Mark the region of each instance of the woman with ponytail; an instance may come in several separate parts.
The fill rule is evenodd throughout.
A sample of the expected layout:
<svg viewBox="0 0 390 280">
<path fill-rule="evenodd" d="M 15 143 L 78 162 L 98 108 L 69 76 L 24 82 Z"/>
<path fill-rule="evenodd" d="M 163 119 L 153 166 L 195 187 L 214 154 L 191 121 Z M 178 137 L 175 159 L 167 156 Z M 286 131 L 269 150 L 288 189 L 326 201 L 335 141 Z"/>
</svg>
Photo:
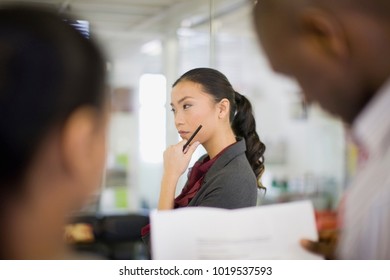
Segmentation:
<svg viewBox="0 0 390 280">
<path fill-rule="evenodd" d="M 257 188 L 263 188 L 260 180 L 264 169 L 264 155 L 265 147 L 258 136 L 250 102 L 242 95 L 235 91 L 225 75 L 216 70 L 208 68 L 198 68 L 189 71 L 181 76 L 173 85 L 171 96 L 171 104 L 177 130 L 183 140 L 176 145 L 169 147 L 164 154 L 164 168 L 158 210 L 165 210 L 189 206 L 204 206 L 231 209 L 255 206 L 257 201 Z M 189 173 L 188 180 L 179 196 L 174 198 L 178 180 L 188 167 L 191 157 L 198 145 L 203 145 L 207 153 L 196 162 Z M 199 126 L 203 126 L 187 148 L 183 150 L 184 145 Z M 143 236 L 148 237 L 149 225 L 143 229 Z"/>
</svg>

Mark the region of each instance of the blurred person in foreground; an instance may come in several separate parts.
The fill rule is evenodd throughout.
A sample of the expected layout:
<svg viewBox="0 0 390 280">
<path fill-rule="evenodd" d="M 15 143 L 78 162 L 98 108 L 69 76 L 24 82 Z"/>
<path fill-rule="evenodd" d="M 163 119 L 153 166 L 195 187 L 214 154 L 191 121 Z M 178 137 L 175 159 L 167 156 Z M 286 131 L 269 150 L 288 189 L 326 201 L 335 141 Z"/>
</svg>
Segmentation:
<svg viewBox="0 0 390 280">
<path fill-rule="evenodd" d="M 384 0 L 259 0 L 254 8 L 255 25 L 262 45 L 274 70 L 295 78 L 301 86 L 308 101 L 317 102 L 327 111 L 341 118 L 349 127 L 365 159 L 348 189 L 341 207 L 341 234 L 336 251 L 336 257 L 346 259 L 390 259 L 390 120 L 389 116 L 390 100 L 390 1 Z M 311 250 L 331 256 L 333 240 L 328 244 L 321 242 L 330 240 L 326 238 L 318 242 L 302 241 L 302 245 Z"/>
<path fill-rule="evenodd" d="M 92 193 L 99 187 L 105 159 L 105 134 L 107 118 L 105 91 L 105 62 L 100 52 L 92 41 L 83 37 L 80 33 L 64 21 L 65 16 L 49 10 L 17 5 L 13 6 L 0 6 L 0 229 L 0 259 L 60 259 L 69 257 L 67 248 L 64 242 L 64 227 L 70 214 L 81 207 Z"/>
</svg>

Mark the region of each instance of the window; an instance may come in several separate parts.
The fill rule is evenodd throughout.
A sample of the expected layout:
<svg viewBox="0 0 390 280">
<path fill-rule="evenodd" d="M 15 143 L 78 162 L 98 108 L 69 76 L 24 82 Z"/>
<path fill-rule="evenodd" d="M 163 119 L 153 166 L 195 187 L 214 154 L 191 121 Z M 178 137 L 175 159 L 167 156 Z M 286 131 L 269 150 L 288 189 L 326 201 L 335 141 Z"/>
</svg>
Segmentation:
<svg viewBox="0 0 390 280">
<path fill-rule="evenodd" d="M 141 160 L 147 163 L 161 163 L 163 160 L 163 153 L 166 147 L 166 110 L 165 106 L 166 100 L 166 79 L 164 75 L 158 74 L 143 74 L 140 79 L 139 90 L 139 101 L 140 105 L 139 118 L 139 132 L 140 154 Z"/>
</svg>

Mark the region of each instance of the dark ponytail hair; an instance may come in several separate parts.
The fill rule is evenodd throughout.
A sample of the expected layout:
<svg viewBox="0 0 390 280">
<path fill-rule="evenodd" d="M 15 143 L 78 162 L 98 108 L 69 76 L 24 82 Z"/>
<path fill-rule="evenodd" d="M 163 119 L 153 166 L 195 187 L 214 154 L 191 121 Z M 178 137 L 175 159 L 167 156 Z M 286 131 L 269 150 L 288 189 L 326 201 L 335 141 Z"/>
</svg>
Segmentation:
<svg viewBox="0 0 390 280">
<path fill-rule="evenodd" d="M 173 85 L 173 87 L 182 81 L 189 81 L 202 85 L 204 92 L 205 92 L 213 96 L 215 101 L 218 102 L 226 98 L 230 103 L 230 120 L 232 129 L 235 135 L 245 139 L 247 149 L 246 154 L 248 160 L 256 176 L 260 188 L 264 188 L 260 180 L 264 170 L 264 158 L 265 146 L 261 141 L 256 131 L 256 123 L 253 114 L 251 104 L 247 98 L 235 91 L 225 75 L 215 69 L 207 68 L 197 68 L 189 71 L 182 75 Z"/>
<path fill-rule="evenodd" d="M 264 165 L 264 159 L 265 145 L 261 142 L 259 137 L 256 131 L 256 123 L 255 119 L 253 115 L 252 108 L 251 104 L 247 98 L 235 91 L 236 114 L 233 119 L 232 124 L 232 128 L 235 134 L 235 135 L 243 137 L 245 139 L 247 148 L 246 155 L 251 166 L 258 180 L 259 187 L 263 187 L 260 180 L 265 168 Z"/>
</svg>

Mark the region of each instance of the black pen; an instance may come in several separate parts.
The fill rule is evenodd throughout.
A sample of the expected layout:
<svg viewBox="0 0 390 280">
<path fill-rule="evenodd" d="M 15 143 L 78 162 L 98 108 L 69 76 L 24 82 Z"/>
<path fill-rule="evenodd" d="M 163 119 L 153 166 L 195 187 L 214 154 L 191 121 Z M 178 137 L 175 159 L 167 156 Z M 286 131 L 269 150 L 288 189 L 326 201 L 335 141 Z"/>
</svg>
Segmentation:
<svg viewBox="0 0 390 280">
<path fill-rule="evenodd" d="M 202 127 L 202 125 L 199 125 L 199 126 L 196 130 L 191 136 L 188 141 L 187 141 L 183 147 L 183 153 L 189 144 L 190 144 L 194 137 L 195 137 Z"/>
</svg>

